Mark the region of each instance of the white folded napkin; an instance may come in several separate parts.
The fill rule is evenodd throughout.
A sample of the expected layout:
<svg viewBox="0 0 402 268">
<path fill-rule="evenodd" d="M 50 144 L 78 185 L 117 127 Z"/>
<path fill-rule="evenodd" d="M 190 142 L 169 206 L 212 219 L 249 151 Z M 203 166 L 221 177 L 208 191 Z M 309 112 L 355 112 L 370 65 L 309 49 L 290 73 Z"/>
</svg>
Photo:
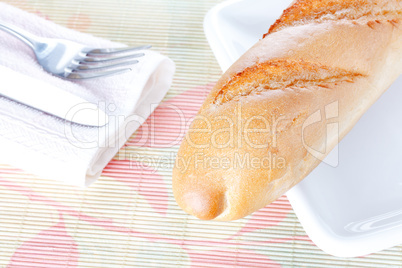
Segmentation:
<svg viewBox="0 0 402 268">
<path fill-rule="evenodd" d="M 164 97 L 170 86 L 175 69 L 174 63 L 168 58 L 150 50 L 141 58 L 139 63 L 133 66 L 133 71 L 124 74 L 85 81 L 69 81 L 55 77 L 43 70 L 37 62 L 31 49 L 19 40 L 7 33 L 0 31 L 0 57 L 1 73 L 0 86 L 16 87 L 12 90 L 19 90 L 14 81 L 9 74 L 17 72 L 19 79 L 24 79 L 28 76 L 39 82 L 32 82 L 32 94 L 35 94 L 35 87 L 42 86 L 44 81 L 47 85 L 55 86 L 80 97 L 91 103 L 99 104 L 109 116 L 109 124 L 103 127 L 98 128 L 67 124 L 62 120 L 4 97 L 0 96 L 0 162 L 14 166 L 41 177 L 62 181 L 70 184 L 82 186 L 91 184 L 99 177 L 103 169 L 140 125 L 144 122 Z M 12 24 L 39 36 L 69 39 L 93 47 L 116 47 L 122 45 L 65 28 L 6 4 L 0 2 L 0 21 Z"/>
</svg>

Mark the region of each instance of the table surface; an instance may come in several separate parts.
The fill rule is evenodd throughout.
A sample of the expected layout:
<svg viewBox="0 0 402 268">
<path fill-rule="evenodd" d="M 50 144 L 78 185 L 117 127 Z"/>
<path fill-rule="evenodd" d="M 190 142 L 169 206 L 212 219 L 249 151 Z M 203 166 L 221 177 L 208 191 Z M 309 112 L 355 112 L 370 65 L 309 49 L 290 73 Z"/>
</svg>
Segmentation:
<svg viewBox="0 0 402 268">
<path fill-rule="evenodd" d="M 7 165 L 0 165 L 0 267 L 105 267 L 110 268 L 119 267 L 402 267 L 402 245 L 363 257 L 344 259 L 331 256 L 323 252 L 313 244 L 304 231 L 285 196 L 269 206 L 243 219 L 232 222 L 201 221 L 183 212 L 175 203 L 171 188 L 171 171 L 175 155 L 183 135 L 180 121 L 173 107 L 180 107 L 186 121 L 192 119 L 208 92 L 221 75 L 221 71 L 206 40 L 203 30 L 203 19 L 207 11 L 221 1 L 215 0 L 85 0 L 2 0 L 10 4 L 38 15 L 64 26 L 129 45 L 152 44 L 153 49 L 168 56 L 176 62 L 177 68 L 173 84 L 164 101 L 147 121 L 152 130 L 145 145 L 138 146 L 138 141 L 145 132 L 142 128 L 138 130 L 105 169 L 100 179 L 88 189 L 82 189 L 39 178 Z"/>
</svg>

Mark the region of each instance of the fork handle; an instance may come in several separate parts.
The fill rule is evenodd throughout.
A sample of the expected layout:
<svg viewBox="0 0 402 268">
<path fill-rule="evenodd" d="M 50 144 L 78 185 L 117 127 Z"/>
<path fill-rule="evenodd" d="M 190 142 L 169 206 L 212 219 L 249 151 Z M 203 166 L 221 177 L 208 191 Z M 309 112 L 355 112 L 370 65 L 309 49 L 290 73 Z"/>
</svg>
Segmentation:
<svg viewBox="0 0 402 268">
<path fill-rule="evenodd" d="M 41 45 L 42 42 L 39 41 L 39 37 L 35 36 L 34 35 L 23 30 L 15 26 L 8 24 L 0 22 L 0 29 L 5 31 L 9 33 L 18 38 L 29 46 L 33 49 L 34 49 Z"/>
</svg>

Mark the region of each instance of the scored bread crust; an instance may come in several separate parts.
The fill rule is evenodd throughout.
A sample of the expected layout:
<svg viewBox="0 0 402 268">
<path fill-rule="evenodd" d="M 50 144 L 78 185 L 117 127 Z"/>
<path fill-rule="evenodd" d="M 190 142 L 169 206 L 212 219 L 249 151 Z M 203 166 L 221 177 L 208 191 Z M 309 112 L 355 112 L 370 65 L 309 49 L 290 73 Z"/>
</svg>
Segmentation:
<svg viewBox="0 0 402 268">
<path fill-rule="evenodd" d="M 225 221 L 238 219 L 248 215 L 274 201 L 310 173 L 355 124 L 367 109 L 372 105 L 400 74 L 402 63 L 402 28 L 400 21 L 402 14 L 401 1 L 327 0 L 320 1 L 298 0 L 289 7 L 270 29 L 268 33 L 226 71 L 207 97 L 179 149 L 173 172 L 173 192 L 177 202 L 183 210 L 202 219 L 208 220 L 212 219 Z M 336 131 L 327 128 L 330 123 L 336 123 Z"/>
</svg>

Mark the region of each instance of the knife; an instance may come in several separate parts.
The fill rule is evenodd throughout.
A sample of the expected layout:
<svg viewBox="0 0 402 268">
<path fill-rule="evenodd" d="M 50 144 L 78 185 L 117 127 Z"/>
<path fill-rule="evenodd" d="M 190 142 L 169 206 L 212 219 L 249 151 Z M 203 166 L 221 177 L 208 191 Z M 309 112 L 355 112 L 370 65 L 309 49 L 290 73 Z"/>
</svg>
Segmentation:
<svg viewBox="0 0 402 268">
<path fill-rule="evenodd" d="M 66 91 L 37 79 L 21 74 L 6 67 L 0 65 L 0 95 L 4 96 L 8 98 L 36 109 L 73 123 L 87 126 L 100 127 L 108 124 L 108 117 L 98 106 Z"/>
</svg>

